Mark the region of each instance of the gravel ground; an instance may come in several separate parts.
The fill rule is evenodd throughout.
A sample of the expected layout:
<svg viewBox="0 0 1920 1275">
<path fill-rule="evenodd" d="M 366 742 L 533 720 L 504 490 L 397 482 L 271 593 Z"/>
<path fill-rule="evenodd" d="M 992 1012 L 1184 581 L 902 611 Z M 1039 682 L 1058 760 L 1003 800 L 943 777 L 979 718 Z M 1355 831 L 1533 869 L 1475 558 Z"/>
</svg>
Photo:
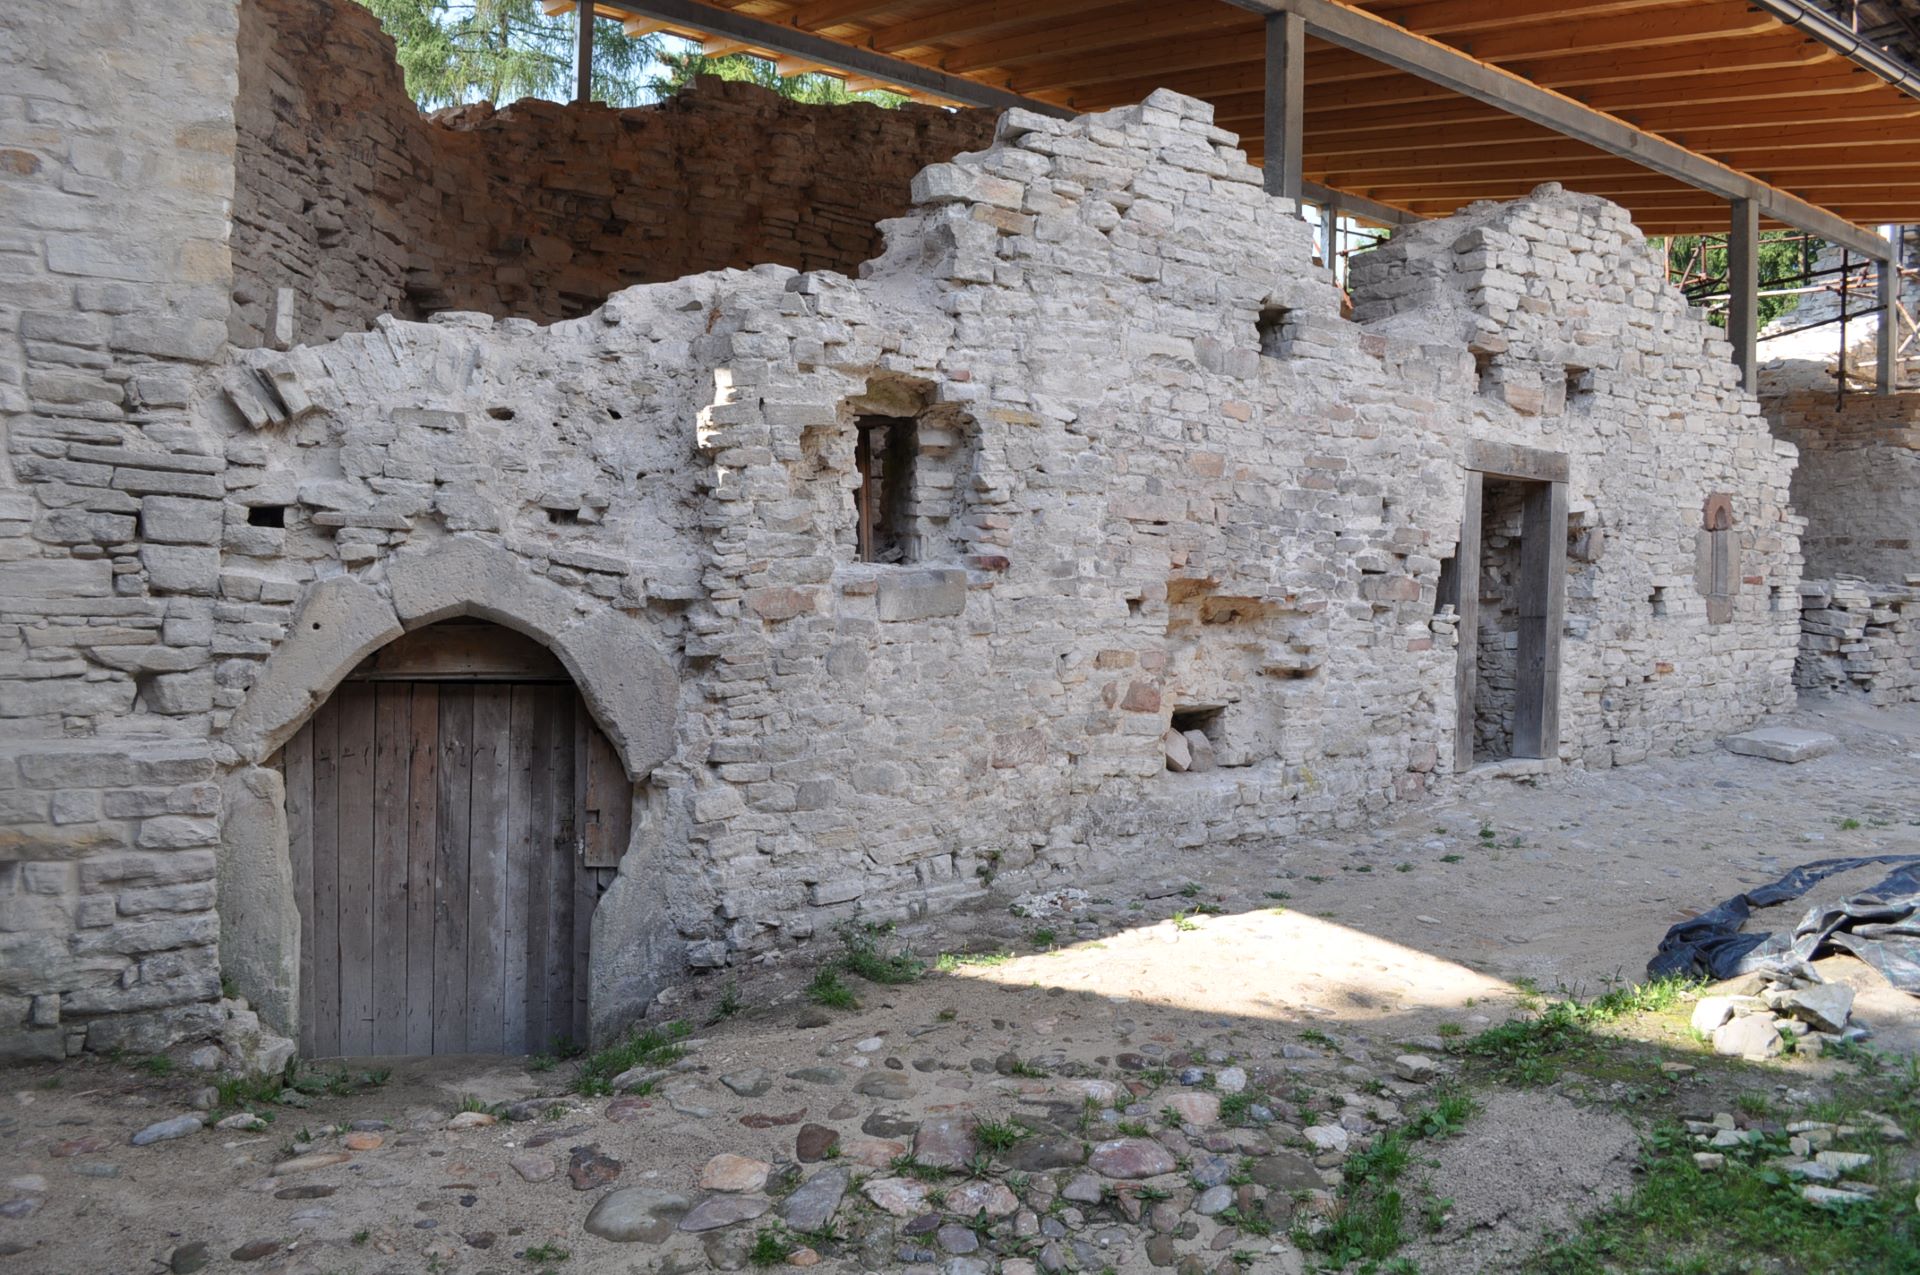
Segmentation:
<svg viewBox="0 0 1920 1275">
<path fill-rule="evenodd" d="M 833 1244 L 816 1235 L 782 1241 L 827 1270 L 933 1269 L 956 1275 L 1048 1269 L 1298 1272 L 1289 1226 L 1325 1212 L 1345 1156 L 1427 1098 L 1434 1080 L 1396 1060 L 1438 1054 L 1439 1032 L 1471 1034 L 1515 1012 L 1514 979 L 1593 994 L 1615 979 L 1637 979 L 1667 925 L 1799 862 L 1840 854 L 1920 851 L 1920 711 L 1807 704 L 1789 720 L 1840 734 L 1845 751 L 1794 767 L 1713 751 L 1539 785 L 1487 782 L 1377 829 L 1259 849 L 1177 852 L 1057 920 L 979 913 L 972 950 L 1015 953 L 888 988 L 849 978 L 861 1008 L 823 1012 L 802 997 L 810 970 L 773 964 L 740 977 L 741 1013 L 708 1023 L 722 986 L 710 979 L 679 1010 L 695 1028 L 685 1056 L 653 1093 L 619 1100 L 568 1095 L 568 1066 L 535 1072 L 519 1060 L 447 1058 L 396 1063 L 385 1084 L 275 1107 L 266 1130 L 204 1129 L 144 1147 L 128 1143 L 141 1128 L 188 1111 L 204 1079 L 98 1059 L 5 1073 L 0 1089 L 0 1271 L 65 1273 L 207 1271 L 619 1274 L 744 1268 L 757 1235 L 849 1177 Z M 1466 1259 L 1497 1271 L 1536 1234 L 1508 1226 L 1541 1199 L 1592 1208 L 1618 1178 L 1624 1124 L 1555 1098 L 1548 1112 L 1490 1107 L 1446 1153 L 1462 1157 L 1447 1191 L 1493 1247 Z M 1859 965 L 1833 967 L 1862 989 L 1856 1009 L 1886 1047 L 1916 1049 L 1920 1012 Z M 978 1155 L 977 1121 L 1019 1123 L 1029 1132 L 984 1164 L 926 1183 L 889 1166 L 896 1155 Z M 1520 1145 L 1501 1132 L 1561 1121 L 1582 1134 L 1532 1140 L 1554 1160 L 1506 1188 Z M 496 1124 L 456 1116 L 461 1106 L 520 1104 Z M 602 1208 L 600 1230 L 644 1235 L 617 1243 L 585 1229 L 596 1202 L 625 1190 Z M 1773 1065 L 1804 1084 L 1824 1065 L 1801 1059 Z M 744 1219 L 709 1231 L 685 1228 L 714 1215 Z M 316 1167 L 289 1170 L 287 1157 L 316 1154 Z"/>
</svg>

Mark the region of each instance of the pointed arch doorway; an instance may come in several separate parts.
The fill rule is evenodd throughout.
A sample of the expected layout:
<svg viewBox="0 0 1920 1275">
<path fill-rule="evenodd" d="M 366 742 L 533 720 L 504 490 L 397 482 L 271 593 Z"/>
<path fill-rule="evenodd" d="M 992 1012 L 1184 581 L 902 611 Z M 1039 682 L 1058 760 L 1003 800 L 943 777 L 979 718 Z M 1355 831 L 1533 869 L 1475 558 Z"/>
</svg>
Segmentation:
<svg viewBox="0 0 1920 1275">
<path fill-rule="evenodd" d="M 533 639 L 485 621 L 460 618 L 414 630 L 363 660 L 281 750 L 293 884 L 300 921 L 299 1046 L 303 1057 L 546 1052 L 589 1039 L 590 920 L 599 897 L 611 883 L 628 840 L 632 790 L 623 765 L 557 658 Z"/>
</svg>

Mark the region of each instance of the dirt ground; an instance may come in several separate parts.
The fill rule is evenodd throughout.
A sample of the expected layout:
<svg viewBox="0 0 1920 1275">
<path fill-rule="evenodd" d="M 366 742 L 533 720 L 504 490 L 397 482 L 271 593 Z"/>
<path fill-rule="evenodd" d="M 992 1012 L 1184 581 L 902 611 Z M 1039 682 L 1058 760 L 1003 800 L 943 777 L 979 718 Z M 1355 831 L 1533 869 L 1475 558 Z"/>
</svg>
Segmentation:
<svg viewBox="0 0 1920 1275">
<path fill-rule="evenodd" d="M 821 1266 L 833 1270 L 937 1269 L 948 1275 L 1063 1269 L 1301 1272 L 1310 1261 L 1287 1238 L 1291 1226 L 1327 1211 L 1348 1153 L 1428 1098 L 1435 1081 L 1396 1062 L 1414 1051 L 1453 1069 L 1440 1046 L 1505 1020 L 1533 987 L 1591 994 L 1638 979 L 1668 925 L 1802 862 L 1845 854 L 1920 852 L 1920 710 L 1807 704 L 1790 721 L 1840 735 L 1845 751 L 1795 767 L 1713 751 L 1541 784 L 1486 782 L 1376 829 L 1252 850 L 1179 852 L 1128 882 L 1102 886 L 1071 916 L 1035 920 L 982 910 L 968 951 L 1014 953 L 998 963 L 952 964 L 901 987 L 847 980 L 861 1007 L 821 1012 L 803 996 L 811 969 L 774 964 L 738 978 L 739 1013 L 715 1018 L 725 982 L 709 978 L 682 1009 L 694 1038 L 651 1094 L 623 1099 L 570 1095 L 570 1065 L 538 1070 L 517 1059 L 445 1058 L 394 1063 L 384 1083 L 296 1107 L 264 1105 L 265 1131 L 204 1130 L 149 1146 L 128 1145 L 136 1130 L 184 1112 L 205 1078 L 135 1060 L 85 1060 L 0 1074 L 0 1270 L 66 1275 L 208 1271 L 618 1274 L 740 1269 L 801 1176 L 856 1170 Z M 1432 1248 L 1420 1270 L 1512 1269 L 1528 1247 L 1623 1187 L 1632 1126 L 1551 1095 L 1492 1103 L 1451 1148 L 1455 1230 L 1475 1231 L 1488 1247 Z M 982 1215 L 940 1219 L 963 1177 L 929 1185 L 891 1163 L 897 1155 L 938 1156 L 943 1117 L 1020 1123 L 1030 1132 L 967 1186 Z M 706 1232 L 665 1224 L 661 1238 L 613 1242 L 582 1228 L 595 1202 L 626 1187 L 670 1222 L 717 1199 L 745 1220 Z M 1861 989 L 1855 1010 L 1884 1048 L 1920 1053 L 1920 1004 L 1854 961 L 1826 965 Z M 1181 1167 L 1148 1178 L 1090 1174 L 1080 1160 L 1115 1140 L 1161 1146 Z M 700 1186 L 704 1165 L 724 1153 L 769 1165 L 773 1180 L 731 1192 Z M 1522 1181 L 1557 1206 L 1508 1225 L 1501 1199 Z M 1827 1064 L 1802 1058 L 1768 1064 L 1782 1091 L 1817 1083 Z M 797 1165 L 796 1135 L 811 1125 L 838 1137 L 838 1156 Z M 458 1109 L 531 1101 L 510 1121 L 449 1129 Z M 574 1184 L 577 1147 L 618 1162 Z M 1221 1100 L 1258 1093 L 1262 1109 L 1226 1119 Z M 286 1157 L 312 1153 L 337 1161 L 289 1173 Z"/>
</svg>

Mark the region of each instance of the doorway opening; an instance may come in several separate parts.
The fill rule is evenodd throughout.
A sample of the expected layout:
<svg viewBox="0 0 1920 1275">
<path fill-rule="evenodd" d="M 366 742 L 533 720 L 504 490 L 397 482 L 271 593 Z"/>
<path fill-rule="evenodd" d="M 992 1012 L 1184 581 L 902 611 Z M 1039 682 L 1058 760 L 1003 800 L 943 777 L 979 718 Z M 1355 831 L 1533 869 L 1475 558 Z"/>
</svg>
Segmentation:
<svg viewBox="0 0 1920 1275">
<path fill-rule="evenodd" d="M 289 839 L 300 928 L 300 1049 L 303 1057 L 556 1052 L 587 1041 L 590 920 L 600 895 L 611 883 L 629 838 L 632 790 L 621 762 L 558 660 L 538 642 L 490 623 L 461 618 L 415 630 L 365 659 L 283 749 Z"/>
<path fill-rule="evenodd" d="M 1448 585 L 1459 609 L 1456 697 L 1455 769 L 1516 759 L 1550 759 L 1558 756 L 1561 641 L 1565 610 L 1567 517 L 1564 455 L 1500 446 L 1500 468 L 1469 470 L 1461 539 Z"/>
</svg>

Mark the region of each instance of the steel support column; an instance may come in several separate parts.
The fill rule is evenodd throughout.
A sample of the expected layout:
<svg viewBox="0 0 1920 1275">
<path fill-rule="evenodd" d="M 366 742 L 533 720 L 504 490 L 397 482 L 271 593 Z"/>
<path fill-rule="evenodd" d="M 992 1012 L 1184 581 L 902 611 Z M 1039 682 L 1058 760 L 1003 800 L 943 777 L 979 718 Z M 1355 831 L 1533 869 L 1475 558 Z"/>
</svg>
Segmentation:
<svg viewBox="0 0 1920 1275">
<path fill-rule="evenodd" d="M 1742 385 L 1749 394 L 1757 391 L 1757 340 L 1759 209 L 1756 200 L 1737 198 L 1732 200 L 1727 252 L 1729 301 L 1726 332 L 1733 349 L 1733 361 L 1740 371 Z"/>
<path fill-rule="evenodd" d="M 1879 290 L 1877 305 L 1879 318 L 1876 353 L 1876 387 L 1879 394 L 1893 394 L 1897 388 L 1899 339 L 1900 249 L 1902 235 L 1900 226 L 1889 226 L 1887 236 L 1893 247 L 1892 255 L 1879 261 L 1877 267 Z"/>
<path fill-rule="evenodd" d="M 576 81 L 574 103 L 583 103 L 592 100 L 592 81 L 594 5 L 590 3 L 575 3 L 576 25 Z"/>
<path fill-rule="evenodd" d="M 1302 196 L 1305 69 L 1304 62 L 1306 35 L 1304 19 L 1296 12 L 1271 13 L 1265 18 L 1264 186 L 1268 194 L 1298 201 Z"/>
</svg>

